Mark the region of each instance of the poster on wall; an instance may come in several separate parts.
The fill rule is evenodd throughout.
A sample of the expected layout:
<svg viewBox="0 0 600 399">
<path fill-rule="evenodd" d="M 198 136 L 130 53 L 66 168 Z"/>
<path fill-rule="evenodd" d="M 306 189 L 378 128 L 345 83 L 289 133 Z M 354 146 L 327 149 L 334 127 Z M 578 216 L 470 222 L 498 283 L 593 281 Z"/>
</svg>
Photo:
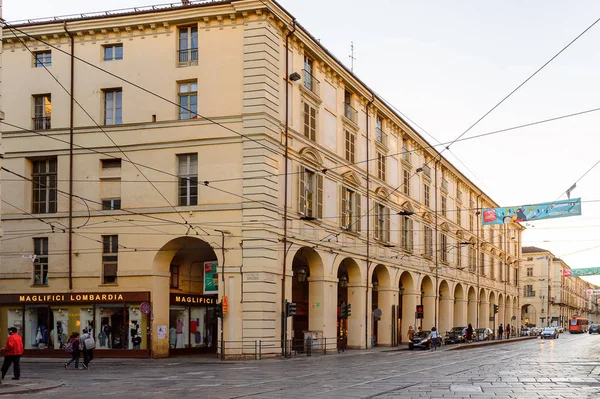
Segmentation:
<svg viewBox="0 0 600 399">
<path fill-rule="evenodd" d="M 218 294 L 218 261 L 209 261 L 204 263 L 204 294 Z"/>
<path fill-rule="evenodd" d="M 582 214 L 581 203 L 581 198 L 542 203 L 510 207 L 496 208 L 484 208 L 482 211 L 482 225 L 506 224 L 516 222 L 521 222 L 538 220 L 574 216 L 578 216 Z"/>
</svg>

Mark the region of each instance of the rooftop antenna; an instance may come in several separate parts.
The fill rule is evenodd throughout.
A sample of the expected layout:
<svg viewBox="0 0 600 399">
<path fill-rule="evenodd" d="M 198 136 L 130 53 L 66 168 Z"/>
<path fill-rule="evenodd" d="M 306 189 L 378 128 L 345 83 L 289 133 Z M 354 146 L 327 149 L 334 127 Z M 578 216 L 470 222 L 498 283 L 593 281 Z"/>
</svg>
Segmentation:
<svg viewBox="0 0 600 399">
<path fill-rule="evenodd" d="M 351 72 L 353 72 L 353 69 L 354 61 L 356 58 L 354 56 L 354 45 L 352 41 L 351 43 L 351 55 L 349 57 L 351 60 Z"/>
</svg>

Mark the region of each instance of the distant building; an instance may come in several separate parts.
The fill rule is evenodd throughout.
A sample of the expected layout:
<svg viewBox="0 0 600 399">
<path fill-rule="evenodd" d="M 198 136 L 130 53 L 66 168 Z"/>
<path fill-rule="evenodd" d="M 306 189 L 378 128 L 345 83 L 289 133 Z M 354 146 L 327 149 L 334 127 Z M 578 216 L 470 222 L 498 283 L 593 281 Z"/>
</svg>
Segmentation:
<svg viewBox="0 0 600 399">
<path fill-rule="evenodd" d="M 600 322 L 600 312 L 598 308 L 596 298 L 600 298 L 600 295 L 588 295 L 587 290 L 596 290 L 600 288 L 578 277 L 565 277 L 561 271 L 572 268 L 561 259 L 557 258 L 548 250 L 532 246 L 522 247 L 522 260 L 520 272 L 520 278 L 522 290 L 521 295 L 521 325 L 526 326 L 534 326 L 541 327 L 551 325 L 560 326 L 567 326 L 568 319 L 576 315 L 587 318 L 592 322 L 596 323 Z"/>
<path fill-rule="evenodd" d="M 0 272 L 0 332 L 13 325 L 21 327 L 27 351 L 47 350 L 58 355 L 69 332 L 92 327 L 103 355 L 159 357 L 183 353 L 216 352 L 224 342 L 224 356 L 252 355 L 259 346 L 263 355 L 281 355 L 284 346 L 303 352 L 310 333 L 319 348 L 393 346 L 405 341 L 409 325 L 446 331 L 455 326 L 491 327 L 515 323 L 519 314 L 518 273 L 522 225 L 481 226 L 479 210 L 498 205 L 421 137 L 396 112 L 342 64 L 274 1 L 232 0 L 84 15 L 18 23 L 4 42 L 4 84 L 2 90 L 9 127 L 4 126 L 3 217 L 5 235 Z M 218 302 L 226 301 L 223 323 L 217 318 Z M 296 303 L 295 314 L 286 314 L 286 302 Z M 416 319 L 417 304 L 424 313 Z M 72 82 L 74 102 L 69 94 Z"/>
</svg>

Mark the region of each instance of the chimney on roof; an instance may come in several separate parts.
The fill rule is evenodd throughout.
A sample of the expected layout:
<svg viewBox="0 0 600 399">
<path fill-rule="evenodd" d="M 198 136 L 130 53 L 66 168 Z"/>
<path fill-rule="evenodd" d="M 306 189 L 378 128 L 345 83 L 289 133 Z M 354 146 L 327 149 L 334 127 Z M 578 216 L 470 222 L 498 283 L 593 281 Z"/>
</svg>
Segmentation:
<svg viewBox="0 0 600 399">
<path fill-rule="evenodd" d="M 188 5 L 190 4 L 190 0 L 181 0 L 182 4 L 182 5 L 186 6 L 184 5 Z"/>
</svg>

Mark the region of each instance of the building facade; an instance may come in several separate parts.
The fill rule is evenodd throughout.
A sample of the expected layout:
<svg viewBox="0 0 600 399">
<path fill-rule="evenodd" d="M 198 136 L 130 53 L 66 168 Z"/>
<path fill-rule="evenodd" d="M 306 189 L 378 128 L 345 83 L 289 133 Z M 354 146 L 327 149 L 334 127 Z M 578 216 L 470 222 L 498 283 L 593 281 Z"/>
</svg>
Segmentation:
<svg viewBox="0 0 600 399">
<path fill-rule="evenodd" d="M 570 266 L 561 259 L 556 257 L 548 250 L 536 247 L 528 246 L 522 248 L 522 266 L 520 270 L 520 277 L 522 290 L 521 295 L 521 325 L 525 327 L 563 326 L 566 328 L 571 317 L 577 316 L 589 319 L 590 323 L 600 323 L 600 313 L 597 300 L 600 296 L 589 294 L 589 290 L 599 290 L 597 286 L 577 277 L 565 276 L 562 270 L 571 270 Z"/>
<path fill-rule="evenodd" d="M 305 350 L 306 338 L 333 351 L 340 345 L 356 348 L 405 343 L 408 326 L 436 327 L 443 332 L 455 326 L 493 327 L 515 323 L 520 310 L 518 274 L 522 227 L 518 224 L 482 227 L 480 209 L 498 206 L 344 66 L 274 1 L 235 0 L 208 2 L 186 2 L 179 7 L 137 9 L 127 12 L 53 19 L 13 24 L 4 43 L 6 118 L 11 127 L 3 132 L 6 151 L 2 213 L 6 232 L 0 276 L 0 326 L 20 326 L 28 350 L 58 351 L 71 331 L 89 327 L 100 340 L 101 354 L 160 357 L 179 353 L 220 351 L 225 357 L 244 355 L 259 343 L 263 354 L 277 355 L 288 349 Z"/>
</svg>

